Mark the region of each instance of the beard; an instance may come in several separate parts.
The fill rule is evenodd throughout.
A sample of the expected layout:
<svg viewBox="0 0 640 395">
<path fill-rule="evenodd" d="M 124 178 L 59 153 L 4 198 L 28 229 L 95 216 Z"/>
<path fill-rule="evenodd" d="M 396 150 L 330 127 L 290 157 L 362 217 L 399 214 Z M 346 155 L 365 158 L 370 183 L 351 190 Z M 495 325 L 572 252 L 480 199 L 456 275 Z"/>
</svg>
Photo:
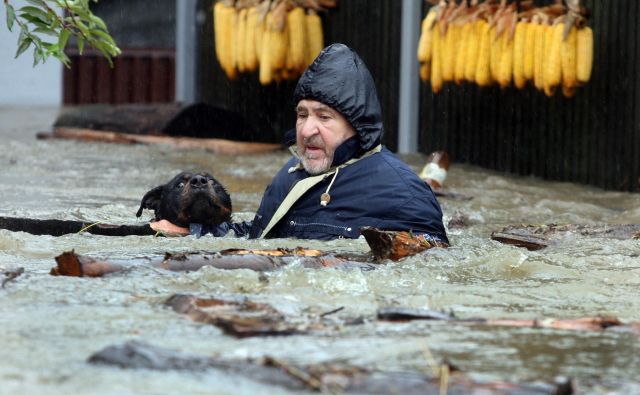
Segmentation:
<svg viewBox="0 0 640 395">
<path fill-rule="evenodd" d="M 309 174 L 313 175 L 317 175 L 326 172 L 330 167 L 332 160 L 333 159 L 326 156 L 320 160 L 315 158 L 310 155 L 305 154 L 302 158 L 302 164 L 304 168 Z"/>
<path fill-rule="evenodd" d="M 321 139 L 316 136 L 314 136 L 308 140 L 306 138 L 304 141 L 305 146 L 310 145 L 321 149 L 319 152 L 309 152 L 305 149 L 301 159 L 304 168 L 310 175 L 317 175 L 326 172 L 330 167 L 333 160 L 333 156 L 326 152 L 326 148 Z"/>
</svg>

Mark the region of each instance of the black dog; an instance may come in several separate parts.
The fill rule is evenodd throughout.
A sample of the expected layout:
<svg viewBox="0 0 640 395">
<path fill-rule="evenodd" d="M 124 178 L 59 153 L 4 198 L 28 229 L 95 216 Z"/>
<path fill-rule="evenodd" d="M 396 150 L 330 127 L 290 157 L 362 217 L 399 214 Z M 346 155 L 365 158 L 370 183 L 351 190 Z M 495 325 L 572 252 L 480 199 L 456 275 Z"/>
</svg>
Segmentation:
<svg viewBox="0 0 640 395">
<path fill-rule="evenodd" d="M 215 226 L 223 222 L 230 221 L 232 208 L 231 199 L 224 187 L 208 173 L 198 173 L 182 172 L 166 184 L 158 186 L 147 192 L 142 199 L 141 204 L 136 216 L 140 217 L 144 209 L 151 209 L 155 211 L 155 221 L 164 219 L 178 226 L 187 227 L 192 223 Z"/>
</svg>

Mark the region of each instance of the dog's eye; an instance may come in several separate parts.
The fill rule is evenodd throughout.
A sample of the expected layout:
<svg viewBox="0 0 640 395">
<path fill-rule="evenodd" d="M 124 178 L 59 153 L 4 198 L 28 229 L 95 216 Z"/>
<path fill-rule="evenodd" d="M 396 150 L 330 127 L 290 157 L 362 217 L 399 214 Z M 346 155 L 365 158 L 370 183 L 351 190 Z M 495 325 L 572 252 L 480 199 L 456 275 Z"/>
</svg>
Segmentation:
<svg viewBox="0 0 640 395">
<path fill-rule="evenodd" d="M 176 188 L 178 189 L 182 189 L 184 186 L 185 185 L 184 182 L 179 182 L 181 183 L 177 184 Z"/>
</svg>

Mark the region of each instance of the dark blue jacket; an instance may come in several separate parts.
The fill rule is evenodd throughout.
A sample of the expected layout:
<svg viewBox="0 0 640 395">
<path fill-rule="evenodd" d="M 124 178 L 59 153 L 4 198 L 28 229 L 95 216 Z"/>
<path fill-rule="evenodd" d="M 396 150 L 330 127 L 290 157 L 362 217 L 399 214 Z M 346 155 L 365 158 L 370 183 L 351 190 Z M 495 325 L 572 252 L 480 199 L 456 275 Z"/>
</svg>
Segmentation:
<svg viewBox="0 0 640 395">
<path fill-rule="evenodd" d="M 306 192 L 265 236 L 269 238 L 290 237 L 328 240 L 338 238 L 356 238 L 360 236 L 359 227 L 370 226 L 385 230 L 411 231 L 415 234 L 426 234 L 437 240 L 448 243 L 442 220 L 442 211 L 433 193 L 427 184 L 418 177 L 415 172 L 387 149 L 382 150 L 340 169 L 329 191 L 331 198 L 327 206 L 320 205 L 320 197 L 327 189 L 333 178 L 333 173 Z M 383 134 L 382 115 L 373 80 L 366 66 L 355 52 L 342 44 L 334 44 L 324 49 L 300 79 L 294 93 L 294 102 L 304 99 L 312 99 L 325 103 L 343 114 L 358 134 L 346 141 L 336 149 L 332 167 L 340 166 L 351 159 L 362 157 L 365 153 L 379 146 Z M 253 221 L 222 225 L 215 229 L 202 229 L 202 233 L 210 232 L 216 235 L 222 235 L 232 228 L 238 236 L 247 235 L 251 238 L 258 238 L 294 184 L 310 175 L 303 169 L 293 170 L 300 161 L 294 157 L 279 171 L 265 192 L 259 208 Z"/>
</svg>

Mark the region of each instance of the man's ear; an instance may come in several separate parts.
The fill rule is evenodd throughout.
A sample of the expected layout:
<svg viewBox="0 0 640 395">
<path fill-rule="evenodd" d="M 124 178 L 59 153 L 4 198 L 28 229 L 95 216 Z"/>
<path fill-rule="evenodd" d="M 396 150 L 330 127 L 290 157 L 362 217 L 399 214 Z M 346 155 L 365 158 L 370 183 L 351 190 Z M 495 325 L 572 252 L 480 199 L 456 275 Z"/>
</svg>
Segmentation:
<svg viewBox="0 0 640 395">
<path fill-rule="evenodd" d="M 136 214 L 136 217 L 140 217 L 142 215 L 143 209 L 147 209 L 158 210 L 160 205 L 164 185 L 156 187 L 149 191 L 143 196 L 140 207 Z"/>
</svg>

